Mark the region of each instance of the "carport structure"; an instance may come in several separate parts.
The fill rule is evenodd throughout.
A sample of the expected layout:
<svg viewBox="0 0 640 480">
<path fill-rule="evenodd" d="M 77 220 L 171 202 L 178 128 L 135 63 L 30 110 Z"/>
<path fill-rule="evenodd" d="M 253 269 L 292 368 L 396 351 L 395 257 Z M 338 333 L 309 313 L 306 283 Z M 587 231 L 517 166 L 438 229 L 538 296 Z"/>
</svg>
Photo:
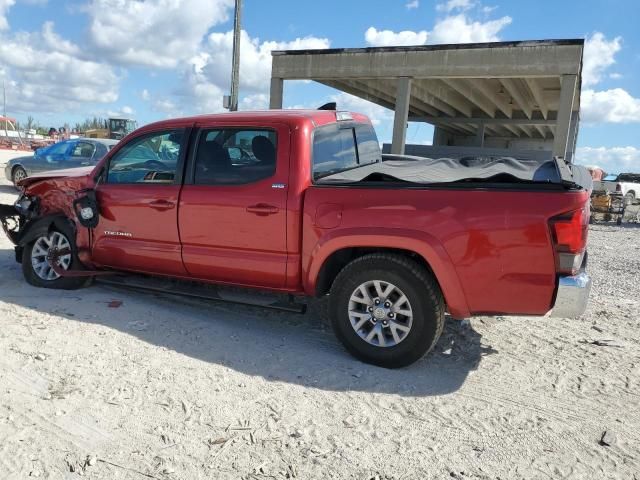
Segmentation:
<svg viewBox="0 0 640 480">
<path fill-rule="evenodd" d="M 282 108 L 284 80 L 312 80 L 372 102 L 395 111 L 391 153 L 405 153 L 406 122 L 427 122 L 435 126 L 432 147 L 418 146 L 408 153 L 426 154 L 455 149 L 469 153 L 477 150 L 502 152 L 515 150 L 556 155 L 571 160 L 578 133 L 582 62 L 584 40 L 548 40 L 468 44 L 283 51 L 273 51 L 270 108 Z"/>
</svg>

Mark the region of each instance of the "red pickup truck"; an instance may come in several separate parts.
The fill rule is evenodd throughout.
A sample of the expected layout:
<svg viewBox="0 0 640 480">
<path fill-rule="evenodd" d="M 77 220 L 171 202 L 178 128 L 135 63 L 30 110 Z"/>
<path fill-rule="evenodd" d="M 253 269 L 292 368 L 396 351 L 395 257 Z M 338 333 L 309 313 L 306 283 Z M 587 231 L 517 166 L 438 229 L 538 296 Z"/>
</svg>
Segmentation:
<svg viewBox="0 0 640 480">
<path fill-rule="evenodd" d="M 14 206 L 3 206 L 0 219 L 13 242 L 27 282 L 40 287 L 72 289 L 84 286 L 91 277 L 114 271 L 250 287 L 298 295 L 321 296 L 328 294 L 334 332 L 351 353 L 364 361 L 387 367 L 401 367 L 416 361 L 434 346 L 443 328 L 445 312 L 458 319 L 482 314 L 580 316 L 586 307 L 591 281 L 585 270 L 590 188 L 580 184 L 578 169 L 557 159 L 535 163 L 506 158 L 431 159 L 382 155 L 371 121 L 359 114 L 324 110 L 278 110 L 211 115 L 163 121 L 140 128 L 121 141 L 95 168 L 50 172 L 22 180 L 22 194 Z"/>
</svg>

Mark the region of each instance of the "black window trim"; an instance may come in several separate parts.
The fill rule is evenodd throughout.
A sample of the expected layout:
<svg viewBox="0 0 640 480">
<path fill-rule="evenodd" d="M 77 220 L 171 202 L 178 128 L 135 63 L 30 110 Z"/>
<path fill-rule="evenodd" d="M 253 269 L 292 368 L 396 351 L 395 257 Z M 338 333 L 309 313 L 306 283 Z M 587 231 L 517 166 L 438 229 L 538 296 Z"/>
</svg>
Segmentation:
<svg viewBox="0 0 640 480">
<path fill-rule="evenodd" d="M 278 172 L 278 151 L 279 135 L 276 127 L 267 127 L 255 125 L 221 125 L 199 126 L 194 128 L 193 137 L 188 159 L 185 170 L 184 185 L 190 185 L 202 187 L 225 187 L 244 186 L 254 184 L 261 181 L 267 180 L 276 176 Z M 243 183 L 223 184 L 199 184 L 195 183 L 195 166 L 200 142 L 203 132 L 213 130 L 234 130 L 257 131 L 265 131 L 274 132 L 276 139 L 276 164 L 272 175 L 263 179 Z"/>
<path fill-rule="evenodd" d="M 193 128 L 190 126 L 170 128 L 160 128 L 144 132 L 130 139 L 124 145 L 113 145 L 119 148 L 108 158 L 100 175 L 101 178 L 99 183 L 102 185 L 132 185 L 139 186 L 143 185 L 166 186 L 173 186 L 183 184 L 184 171 L 188 150 L 191 150 L 191 135 Z M 181 144 L 180 153 L 176 167 L 174 179 L 173 183 L 109 183 L 108 178 L 109 170 L 112 160 L 119 155 L 120 151 L 129 144 L 142 138 L 157 135 L 162 132 L 166 133 L 183 131 L 183 136 Z M 107 153 L 112 152 L 108 148 Z"/>
</svg>

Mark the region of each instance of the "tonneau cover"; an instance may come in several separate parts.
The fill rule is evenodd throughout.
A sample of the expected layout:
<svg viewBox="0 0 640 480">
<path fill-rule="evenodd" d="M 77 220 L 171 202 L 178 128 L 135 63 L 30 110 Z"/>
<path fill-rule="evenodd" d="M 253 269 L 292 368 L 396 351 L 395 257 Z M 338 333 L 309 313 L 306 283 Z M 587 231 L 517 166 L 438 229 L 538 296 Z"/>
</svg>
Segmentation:
<svg viewBox="0 0 640 480">
<path fill-rule="evenodd" d="M 486 181 L 495 178 L 504 181 L 506 177 L 516 181 L 559 184 L 577 184 L 586 189 L 591 190 L 590 174 L 583 167 L 567 164 L 562 159 L 537 160 L 508 157 L 486 157 L 441 158 L 435 159 L 415 156 L 383 155 L 383 161 L 333 174 L 319 179 L 316 183 L 348 183 L 364 181 L 375 181 L 380 177 L 421 184 L 448 183 L 472 180 Z"/>
</svg>

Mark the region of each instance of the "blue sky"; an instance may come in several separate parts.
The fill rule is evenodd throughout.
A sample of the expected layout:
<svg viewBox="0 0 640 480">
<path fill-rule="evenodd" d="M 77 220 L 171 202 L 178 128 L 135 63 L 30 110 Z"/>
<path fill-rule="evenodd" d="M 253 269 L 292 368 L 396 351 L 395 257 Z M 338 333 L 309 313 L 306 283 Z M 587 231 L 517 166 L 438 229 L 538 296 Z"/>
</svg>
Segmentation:
<svg viewBox="0 0 640 480">
<path fill-rule="evenodd" d="M 172 116 L 221 111 L 222 96 L 229 88 L 233 0 L 68 0 L 0 0 L 0 78 L 7 84 L 8 114 L 24 121 L 29 114 L 45 126 L 72 124 L 89 116 L 122 114 L 136 118 L 141 124 Z M 640 169 L 640 32 L 637 26 L 640 4 L 637 0 L 490 1 L 470 0 L 325 0 L 321 2 L 282 0 L 244 0 L 240 109 L 263 108 L 267 105 L 271 49 L 296 48 L 351 47 L 380 45 L 558 38 L 582 38 L 587 39 L 578 161 L 601 164 L 611 171 Z M 285 106 L 314 106 L 336 99 L 343 107 L 363 111 L 373 118 L 382 141 L 390 139 L 391 112 L 316 84 L 297 82 L 285 86 Z M 410 124 L 408 142 L 430 141 L 432 131 L 430 126 Z"/>
</svg>

